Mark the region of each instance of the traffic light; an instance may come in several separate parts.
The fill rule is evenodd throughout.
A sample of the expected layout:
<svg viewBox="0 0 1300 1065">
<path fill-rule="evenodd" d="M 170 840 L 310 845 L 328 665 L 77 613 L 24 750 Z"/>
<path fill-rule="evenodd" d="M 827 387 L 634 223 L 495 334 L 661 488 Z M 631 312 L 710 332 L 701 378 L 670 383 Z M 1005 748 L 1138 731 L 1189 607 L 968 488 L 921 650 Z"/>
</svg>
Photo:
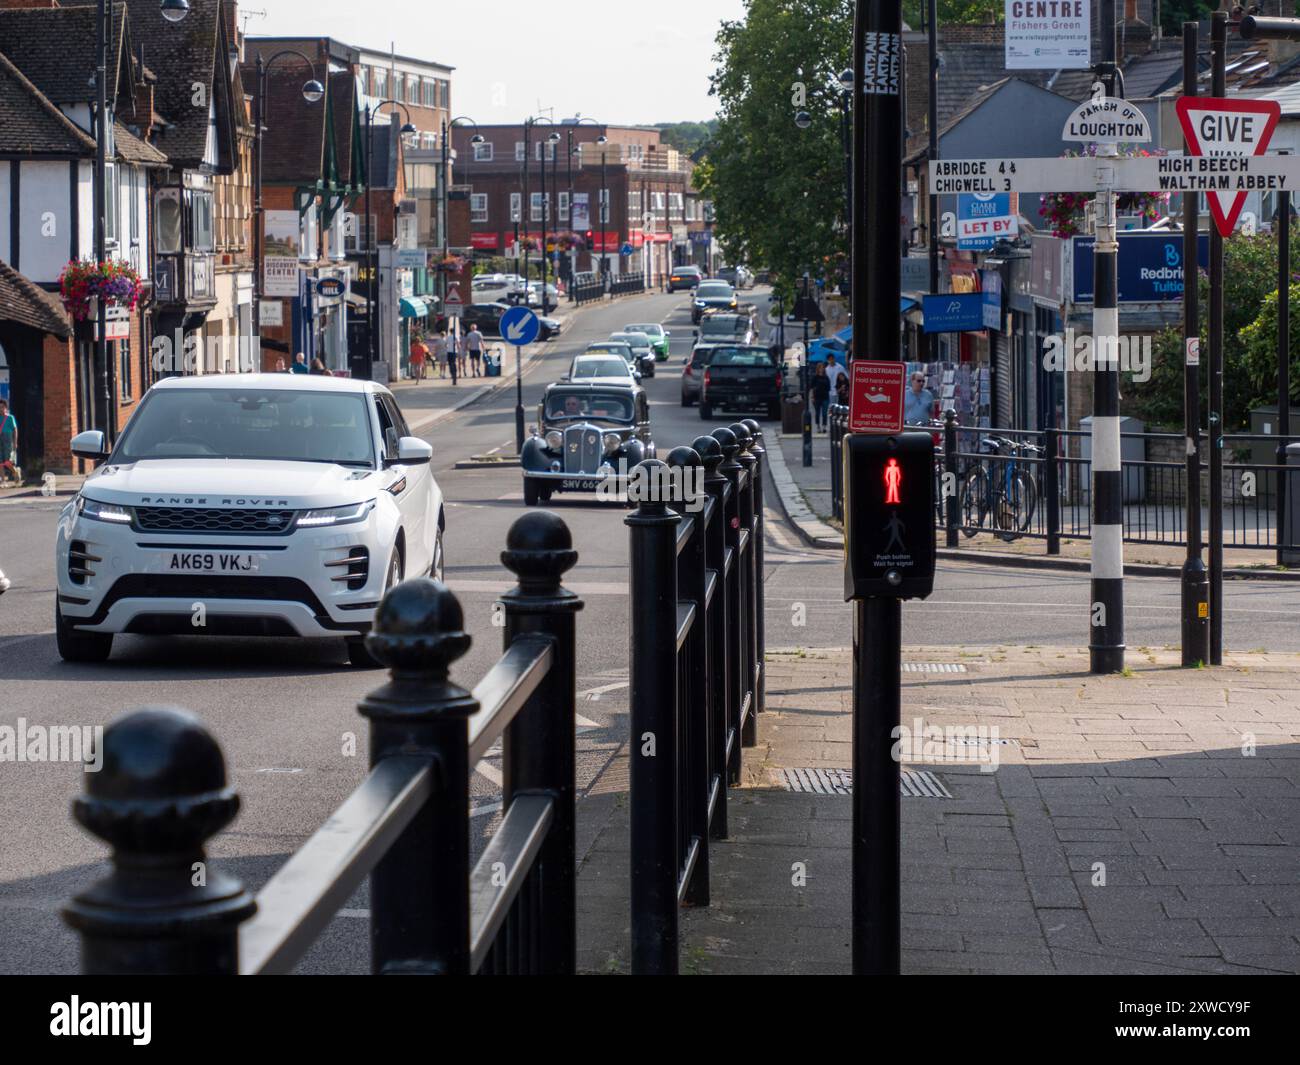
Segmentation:
<svg viewBox="0 0 1300 1065">
<path fill-rule="evenodd" d="M 585 231 L 584 237 L 585 235 L 586 246 L 589 251 L 595 250 L 593 240 L 594 235 L 593 230 L 589 229 Z"/>
<path fill-rule="evenodd" d="M 843 482 L 845 486 L 845 600 L 873 597 L 898 598 L 924 598 L 932 592 L 935 563 L 934 495 L 935 487 L 934 446 L 932 435 L 924 432 L 907 432 L 896 435 L 848 434 L 843 438 Z"/>
</svg>

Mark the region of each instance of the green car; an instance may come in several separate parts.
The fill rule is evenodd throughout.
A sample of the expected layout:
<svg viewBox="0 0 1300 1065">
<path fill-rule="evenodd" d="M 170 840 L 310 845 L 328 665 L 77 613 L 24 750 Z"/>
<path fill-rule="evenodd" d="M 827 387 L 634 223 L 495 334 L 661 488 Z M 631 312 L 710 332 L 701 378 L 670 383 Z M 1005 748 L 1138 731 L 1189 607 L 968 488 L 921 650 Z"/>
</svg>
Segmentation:
<svg viewBox="0 0 1300 1065">
<path fill-rule="evenodd" d="M 634 324 L 625 326 L 624 331 L 642 333 L 648 336 L 655 354 L 656 361 L 665 361 L 669 359 L 670 332 L 664 329 L 662 325 L 655 323 L 649 324 Z"/>
</svg>

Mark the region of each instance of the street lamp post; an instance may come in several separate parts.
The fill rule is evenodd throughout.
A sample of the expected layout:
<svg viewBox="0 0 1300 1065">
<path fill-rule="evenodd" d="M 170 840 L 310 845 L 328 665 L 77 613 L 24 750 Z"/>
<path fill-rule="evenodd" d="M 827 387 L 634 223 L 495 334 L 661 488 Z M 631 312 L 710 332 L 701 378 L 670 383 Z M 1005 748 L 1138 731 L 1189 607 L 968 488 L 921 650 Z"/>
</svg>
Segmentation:
<svg viewBox="0 0 1300 1065">
<path fill-rule="evenodd" d="M 266 98 L 270 68 L 282 57 L 296 56 L 306 62 L 313 75 L 302 87 L 303 98 L 308 103 L 316 103 L 324 96 L 324 87 L 315 77 L 315 66 L 311 59 L 297 50 L 287 49 L 275 53 L 266 61 L 258 51 L 256 62 L 256 80 L 257 90 L 254 150 L 254 267 L 255 271 L 253 321 L 259 340 L 258 347 L 260 351 L 261 303 L 264 297 L 264 258 L 265 234 L 263 191 L 263 136 L 266 123 Z"/>
<path fill-rule="evenodd" d="M 438 223 L 442 257 L 444 261 L 448 258 L 449 252 L 448 230 L 449 226 L 449 183 L 450 149 L 449 140 L 450 134 L 458 123 L 466 123 L 474 127 L 474 132 L 470 139 L 471 146 L 481 144 L 484 140 L 473 120 L 465 116 L 457 116 L 449 121 L 444 117 L 441 127 L 441 164 L 439 176 L 440 198 L 440 214 Z M 440 264 L 439 270 L 440 296 L 442 312 L 446 314 L 447 270 Z"/>
<path fill-rule="evenodd" d="M 102 266 L 107 257 L 107 158 L 110 135 L 108 122 L 109 108 L 107 83 L 112 12 L 108 0 L 98 0 L 96 13 L 95 126 L 96 153 L 93 175 L 93 199 L 94 219 L 93 240 L 96 262 Z M 93 418 L 104 434 L 106 441 L 111 442 L 116 430 L 116 406 L 112 400 L 116 375 L 108 357 L 107 332 L 107 300 L 101 297 L 95 300 L 96 310 L 95 364 L 93 374 L 99 385 Z M 189 12 L 188 0 L 162 0 L 160 8 L 165 20 L 175 23 L 183 19 Z"/>
<path fill-rule="evenodd" d="M 584 124 L 601 125 L 593 119 L 578 117 L 576 121 L 567 125 L 566 132 L 566 146 L 568 157 L 568 180 L 569 212 L 570 229 L 574 229 L 573 222 L 574 216 L 573 212 L 574 202 L 573 158 L 575 154 L 581 151 L 581 145 L 575 148 L 573 142 L 574 130 L 580 125 Z M 570 282 L 572 287 L 572 278 L 576 270 L 576 251 L 571 257 Z M 604 143 L 606 138 L 602 135 L 597 138 L 597 143 Z M 571 300 L 576 299 L 575 295 L 570 291 Z M 590 220 L 590 211 L 587 218 Z"/>
<path fill-rule="evenodd" d="M 378 360 L 378 346 L 380 325 L 379 272 L 377 257 L 377 228 L 371 205 L 371 191 L 373 184 L 373 117 L 384 106 L 390 104 L 401 109 L 407 120 L 399 130 L 399 135 L 407 135 L 416 132 L 416 128 L 409 120 L 409 111 L 401 102 L 385 99 L 374 105 L 366 104 L 366 206 L 368 238 L 367 243 L 367 255 L 369 271 L 369 284 L 367 288 L 367 315 L 370 365 L 370 374 L 374 374 L 374 365 Z"/>
<path fill-rule="evenodd" d="M 802 296 L 803 312 L 802 316 L 803 336 L 803 365 L 802 369 L 803 385 L 802 450 L 802 465 L 810 468 L 813 464 L 812 416 L 810 406 L 810 371 L 807 302 L 809 298 L 809 275 L 806 271 L 803 275 Z"/>
</svg>

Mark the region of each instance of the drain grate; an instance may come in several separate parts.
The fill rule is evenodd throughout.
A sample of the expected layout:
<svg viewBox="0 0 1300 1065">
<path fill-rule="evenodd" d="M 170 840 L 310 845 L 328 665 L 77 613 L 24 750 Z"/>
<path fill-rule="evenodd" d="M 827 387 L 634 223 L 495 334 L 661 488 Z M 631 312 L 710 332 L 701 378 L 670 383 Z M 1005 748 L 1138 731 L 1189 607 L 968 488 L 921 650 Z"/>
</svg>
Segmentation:
<svg viewBox="0 0 1300 1065">
<path fill-rule="evenodd" d="M 924 673 L 964 673 L 968 670 L 964 664 L 956 663 L 922 662 L 906 662 L 901 664 L 901 672 Z"/>
<path fill-rule="evenodd" d="M 785 789 L 793 792 L 850 796 L 852 792 L 852 771 L 843 769 L 801 768 L 783 768 L 781 772 L 781 780 Z M 907 798 L 949 798 L 953 797 L 938 777 L 928 771 L 902 770 L 900 774 L 900 796 Z"/>
</svg>

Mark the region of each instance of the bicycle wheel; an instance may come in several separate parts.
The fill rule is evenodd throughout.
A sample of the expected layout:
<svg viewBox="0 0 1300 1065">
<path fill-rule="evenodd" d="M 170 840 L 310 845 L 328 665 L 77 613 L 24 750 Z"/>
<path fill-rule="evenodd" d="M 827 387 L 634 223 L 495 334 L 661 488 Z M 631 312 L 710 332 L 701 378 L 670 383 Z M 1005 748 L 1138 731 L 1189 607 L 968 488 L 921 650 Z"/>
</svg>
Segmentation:
<svg viewBox="0 0 1300 1065">
<path fill-rule="evenodd" d="M 960 509 L 962 532 L 968 538 L 973 537 L 984 524 L 989 512 L 989 483 L 987 473 L 981 466 L 968 473 L 962 487 L 960 502 Z"/>
<path fill-rule="evenodd" d="M 1008 542 L 1018 538 L 1027 528 L 1033 511 L 1035 490 L 1031 480 L 1020 469 L 1012 472 L 1010 482 L 998 492 L 998 497 L 994 510 L 994 524 L 999 529 L 998 538 Z"/>
</svg>

